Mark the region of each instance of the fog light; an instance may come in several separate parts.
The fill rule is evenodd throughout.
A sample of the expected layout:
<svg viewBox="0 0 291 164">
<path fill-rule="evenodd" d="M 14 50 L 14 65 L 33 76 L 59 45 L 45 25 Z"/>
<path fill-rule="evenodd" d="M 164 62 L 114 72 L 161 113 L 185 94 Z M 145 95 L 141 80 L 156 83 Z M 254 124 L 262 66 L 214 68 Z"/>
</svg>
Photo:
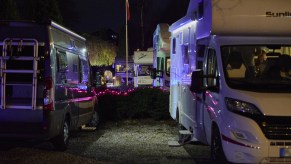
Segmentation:
<svg viewBox="0 0 291 164">
<path fill-rule="evenodd" d="M 241 132 L 233 131 L 232 132 L 233 134 L 236 138 L 241 139 L 242 139 L 246 140 L 247 138 L 245 134 Z"/>
</svg>

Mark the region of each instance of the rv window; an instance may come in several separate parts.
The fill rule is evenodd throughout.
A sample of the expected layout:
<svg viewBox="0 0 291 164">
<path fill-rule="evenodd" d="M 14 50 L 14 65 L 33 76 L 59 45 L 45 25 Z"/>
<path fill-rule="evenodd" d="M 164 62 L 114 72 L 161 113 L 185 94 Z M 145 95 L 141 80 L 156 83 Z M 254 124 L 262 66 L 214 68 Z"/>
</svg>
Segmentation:
<svg viewBox="0 0 291 164">
<path fill-rule="evenodd" d="M 126 66 L 127 65 L 117 64 L 115 67 L 115 71 L 118 72 L 126 72 L 126 68 L 125 70 Z"/>
<path fill-rule="evenodd" d="M 157 68 L 156 66 L 157 70 L 161 70 L 160 67 L 160 63 L 161 57 L 157 57 Z"/>
<path fill-rule="evenodd" d="M 85 83 L 88 82 L 89 70 L 89 66 L 87 61 L 82 59 L 80 59 L 80 73 L 79 71 L 80 75 L 80 81 L 81 83 Z"/>
<path fill-rule="evenodd" d="M 172 43 L 172 54 L 176 54 L 176 38 L 173 38 Z"/>
<path fill-rule="evenodd" d="M 197 48 L 197 52 L 196 50 L 197 58 L 196 62 L 197 61 L 196 69 L 202 69 L 203 65 L 203 62 L 205 50 L 206 46 L 204 45 L 199 45 L 198 43 Z"/>
<path fill-rule="evenodd" d="M 58 84 L 62 84 L 67 82 L 67 77 L 68 67 L 67 56 L 65 52 L 62 51 L 58 51 L 58 49 L 56 54 L 57 62 L 57 76 L 56 83 Z"/>
<path fill-rule="evenodd" d="M 164 70 L 165 66 L 164 68 L 164 60 L 166 59 L 162 58 L 161 59 L 161 63 L 160 70 Z"/>
<path fill-rule="evenodd" d="M 179 44 L 183 44 L 183 31 L 179 33 Z"/>
<path fill-rule="evenodd" d="M 157 40 L 158 36 L 156 35 L 155 34 L 153 41 L 154 39 L 153 49 L 156 50 L 157 48 L 158 42 L 158 38 Z"/>
<path fill-rule="evenodd" d="M 262 92 L 291 92 L 291 45 L 261 45 L 235 45 L 223 46 L 221 49 L 221 56 L 224 69 L 223 68 L 227 84 L 232 88 L 237 89 L 248 90 Z"/>
<path fill-rule="evenodd" d="M 159 44 L 159 36 L 157 34 L 156 39 L 156 47 L 158 51 L 160 49 Z"/>
<path fill-rule="evenodd" d="M 68 52 L 67 51 L 68 65 L 68 72 L 67 77 L 68 83 L 75 84 L 77 84 L 79 81 L 79 70 L 78 72 L 79 66 L 79 60 L 78 55 Z"/>
<path fill-rule="evenodd" d="M 204 54 L 206 46 L 204 45 L 197 45 L 197 56 L 201 58 L 205 57 L 204 56 Z"/>
<path fill-rule="evenodd" d="M 189 49 L 188 45 L 182 45 L 182 51 L 183 65 L 183 72 L 187 74 L 190 73 L 189 64 L 189 58 L 188 49 Z"/>
<path fill-rule="evenodd" d="M 216 77 L 218 76 L 218 70 L 217 65 L 216 54 L 214 49 L 208 49 L 207 65 L 206 70 L 206 74 L 209 75 L 214 76 L 206 79 L 206 83 L 208 87 L 214 87 L 218 86 L 217 83 L 218 82 Z"/>
<path fill-rule="evenodd" d="M 151 65 L 139 65 L 138 70 L 139 68 L 138 72 L 138 75 L 141 76 L 149 76 L 150 75 L 150 71 L 152 67 Z"/>
<path fill-rule="evenodd" d="M 171 60 L 168 56 L 166 59 L 166 73 L 169 77 L 170 75 L 170 62 Z"/>
<path fill-rule="evenodd" d="M 203 0 L 202 1 L 198 3 L 198 19 L 202 19 L 204 16 L 203 4 Z"/>
<path fill-rule="evenodd" d="M 58 72 L 66 72 L 68 69 L 68 65 L 66 53 L 61 51 L 57 51 L 57 62 Z"/>
</svg>

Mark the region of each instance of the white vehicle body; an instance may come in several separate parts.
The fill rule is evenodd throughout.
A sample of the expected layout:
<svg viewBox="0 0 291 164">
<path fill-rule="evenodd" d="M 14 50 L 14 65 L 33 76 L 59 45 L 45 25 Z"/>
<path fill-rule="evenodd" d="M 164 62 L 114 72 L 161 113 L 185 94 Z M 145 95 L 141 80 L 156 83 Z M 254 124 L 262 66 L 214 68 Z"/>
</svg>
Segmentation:
<svg viewBox="0 0 291 164">
<path fill-rule="evenodd" d="M 134 73 L 135 71 L 134 78 L 134 87 L 144 86 L 148 86 L 152 85 L 153 80 L 151 79 L 150 74 L 150 69 L 152 68 L 153 62 L 153 52 L 152 48 L 148 48 L 148 50 L 146 51 L 134 51 L 133 59 L 134 65 Z"/>
<path fill-rule="evenodd" d="M 169 111 L 172 118 L 178 120 L 181 125 L 192 133 L 192 139 L 210 145 L 212 156 L 218 157 L 216 150 L 221 149 L 228 161 L 236 163 L 291 163 L 291 157 L 291 109 L 291 83 L 290 79 L 291 57 L 291 28 L 290 13 L 291 3 L 287 0 L 245 0 L 241 1 L 225 0 L 190 0 L 187 15 L 171 25 L 169 29 L 171 33 L 171 53 L 170 106 Z M 267 61 L 270 65 L 269 74 L 265 77 L 260 72 L 259 67 L 254 64 L 257 59 L 256 53 L 263 48 L 267 53 Z M 201 91 L 190 89 L 200 81 L 194 76 L 198 69 L 202 70 L 201 83 L 204 87 Z M 220 148 L 216 145 L 219 140 L 221 141 Z"/>
<path fill-rule="evenodd" d="M 157 78 L 153 80 L 153 86 L 160 87 L 169 90 L 170 86 L 170 38 L 169 25 L 165 23 L 162 23 L 157 25 L 156 29 L 153 35 L 153 68 L 156 68 L 158 73 L 158 77 Z"/>
</svg>

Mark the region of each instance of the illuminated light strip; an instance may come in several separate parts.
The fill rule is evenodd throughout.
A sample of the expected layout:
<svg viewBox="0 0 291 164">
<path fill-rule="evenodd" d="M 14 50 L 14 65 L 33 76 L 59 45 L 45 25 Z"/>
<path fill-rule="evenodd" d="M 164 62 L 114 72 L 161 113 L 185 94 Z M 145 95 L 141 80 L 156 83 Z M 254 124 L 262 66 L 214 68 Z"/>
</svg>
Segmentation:
<svg viewBox="0 0 291 164">
<path fill-rule="evenodd" d="M 223 140 L 230 143 L 245 147 L 257 149 L 260 149 L 260 147 L 258 147 L 246 144 L 241 143 L 234 140 L 225 136 L 226 135 L 221 135 Z"/>
<path fill-rule="evenodd" d="M 51 22 L 51 26 L 56 28 L 62 31 L 70 34 L 73 35 L 78 38 L 85 41 L 86 39 L 83 37 L 68 29 L 64 27 L 63 27 L 60 25 L 52 21 Z"/>
</svg>

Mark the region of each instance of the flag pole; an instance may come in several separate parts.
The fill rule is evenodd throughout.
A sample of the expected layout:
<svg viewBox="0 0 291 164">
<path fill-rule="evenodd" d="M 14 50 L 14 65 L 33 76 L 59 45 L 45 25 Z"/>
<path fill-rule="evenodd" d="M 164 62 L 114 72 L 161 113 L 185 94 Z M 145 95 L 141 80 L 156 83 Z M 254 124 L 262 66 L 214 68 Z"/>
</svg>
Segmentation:
<svg viewBox="0 0 291 164">
<path fill-rule="evenodd" d="M 125 18 L 126 22 L 126 42 L 125 46 L 126 45 L 125 49 L 126 53 L 126 86 L 128 86 L 128 68 L 129 70 L 128 65 L 128 26 L 127 28 L 128 24 L 127 26 L 128 18 L 128 0 L 125 0 L 125 8 L 126 14 Z"/>
</svg>

